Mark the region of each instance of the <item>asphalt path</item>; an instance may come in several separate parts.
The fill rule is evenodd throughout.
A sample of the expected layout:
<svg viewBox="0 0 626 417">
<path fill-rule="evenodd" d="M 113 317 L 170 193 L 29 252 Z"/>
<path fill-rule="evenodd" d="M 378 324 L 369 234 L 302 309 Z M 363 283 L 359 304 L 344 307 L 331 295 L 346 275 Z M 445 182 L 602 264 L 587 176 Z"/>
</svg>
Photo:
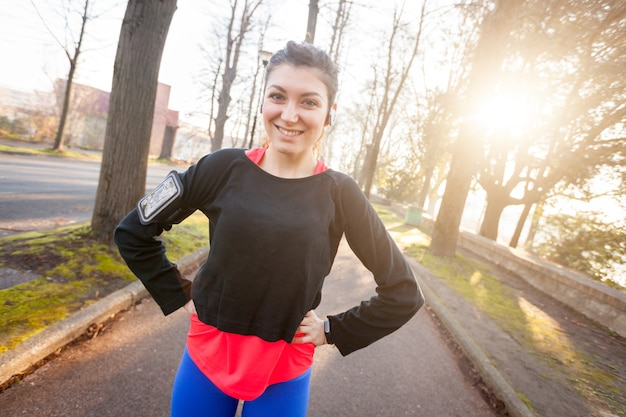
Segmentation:
<svg viewBox="0 0 626 417">
<path fill-rule="evenodd" d="M 182 310 L 164 318 L 153 301 L 148 298 L 129 310 L 119 314 L 94 339 L 67 347 L 55 358 L 0 395 L 0 415 L 4 417 L 17 416 L 168 416 L 170 389 L 184 344 L 189 320 Z M 460 367 L 457 355 L 449 348 L 428 311 L 423 308 L 404 328 L 367 348 L 343 358 L 335 348 L 325 346 L 317 350 L 313 370 L 309 416 L 442 416 L 487 417 L 495 415 Z M 97 185 L 100 163 L 96 161 L 71 160 L 53 157 L 37 157 L 0 154 L 0 236 L 90 220 Z M 372 279 L 344 242 L 324 289 L 324 301 L 317 311 L 321 316 L 342 311 L 372 296 L 374 284 Z M 148 174 L 147 188 L 153 188 L 174 167 L 163 164 L 150 164 Z"/>
<path fill-rule="evenodd" d="M 188 324 L 188 316 L 182 309 L 165 318 L 151 299 L 144 299 L 139 305 L 118 315 L 94 339 L 65 348 L 60 355 L 0 395 L 0 413 L 3 417 L 24 416 L 113 416 L 157 417 L 168 415 L 171 386 L 184 345 Z M 309 417 L 328 417 L 357 416 L 361 417 L 402 416 L 491 417 L 496 416 L 462 371 L 455 353 L 449 348 L 428 311 L 423 308 L 408 324 L 396 332 L 366 348 L 343 358 L 334 347 L 326 346 L 317 349 L 313 368 Z M 373 279 L 343 242 L 335 264 L 324 288 L 323 302 L 316 312 L 321 315 L 337 313 L 373 295 Z"/>
<path fill-rule="evenodd" d="M 0 153 L 0 237 L 27 231 L 38 230 L 64 225 L 87 221 L 91 219 L 99 177 L 100 162 L 53 157 L 12 155 Z M 175 167 L 165 164 L 151 163 L 148 168 L 146 189 L 154 188 Z"/>
</svg>

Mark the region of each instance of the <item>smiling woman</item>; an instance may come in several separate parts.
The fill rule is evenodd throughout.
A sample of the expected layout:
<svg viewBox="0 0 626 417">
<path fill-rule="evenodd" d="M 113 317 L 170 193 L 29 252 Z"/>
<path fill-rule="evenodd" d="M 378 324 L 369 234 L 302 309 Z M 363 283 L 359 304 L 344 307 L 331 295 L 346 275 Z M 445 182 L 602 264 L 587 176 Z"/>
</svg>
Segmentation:
<svg viewBox="0 0 626 417">
<path fill-rule="evenodd" d="M 303 177 L 312 175 L 317 162 L 313 150 L 315 145 L 323 136 L 325 127 L 328 123 L 329 106 L 327 90 L 321 78 L 318 70 L 308 67 L 293 67 L 289 65 L 281 65 L 270 73 L 262 110 L 265 128 L 269 141 L 269 146 L 261 165 L 267 171 L 276 175 L 282 174 L 276 170 L 284 163 L 279 163 L 278 158 L 289 163 L 285 166 L 291 173 L 282 172 L 290 177 Z"/>
<path fill-rule="evenodd" d="M 265 92 L 262 110 L 268 145 L 267 154 L 261 162 L 261 167 L 274 175 L 295 178 L 310 176 L 315 170 L 317 164 L 315 151 L 324 134 L 325 127 L 331 123 L 332 114 L 336 109 L 335 99 L 338 88 L 338 70 L 325 53 L 309 44 L 300 45 L 290 41 L 285 48 L 274 55 L 270 60 L 266 71 Z"/>
<path fill-rule="evenodd" d="M 209 408 L 215 416 L 233 417 L 241 399 L 245 416 L 306 416 L 313 354 L 317 345 L 334 344 L 342 355 L 349 355 L 398 329 L 416 313 L 424 301 L 409 265 L 357 183 L 347 175 L 331 169 L 315 158 L 315 146 L 329 123 L 337 89 L 337 69 L 327 53 L 312 45 L 292 42 L 272 56 L 267 67 L 262 114 L 269 142 L 266 147 L 250 149 L 222 149 L 207 155 L 184 173 L 171 173 L 179 181 L 181 194 L 155 203 L 154 215 L 141 218 L 135 209 L 116 228 L 115 241 L 132 271 L 138 276 L 167 315 L 182 307 L 190 314 L 190 329 L 184 354 L 173 387 L 171 416 L 204 415 Z M 323 282 L 331 270 L 342 237 L 374 275 L 376 296 L 343 312 L 321 319 L 315 312 L 321 301 Z M 206 215 L 210 223 L 210 251 L 205 263 L 191 284 L 167 258 L 164 246 L 157 237 L 197 209 Z"/>
</svg>

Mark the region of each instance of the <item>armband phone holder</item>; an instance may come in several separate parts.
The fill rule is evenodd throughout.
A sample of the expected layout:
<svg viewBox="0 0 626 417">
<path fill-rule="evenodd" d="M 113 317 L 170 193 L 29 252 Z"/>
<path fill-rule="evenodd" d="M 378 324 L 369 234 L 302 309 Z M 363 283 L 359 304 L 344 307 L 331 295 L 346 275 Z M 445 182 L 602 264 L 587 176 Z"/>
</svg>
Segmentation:
<svg viewBox="0 0 626 417">
<path fill-rule="evenodd" d="M 146 224 L 150 223 L 156 219 L 163 217 L 167 218 L 170 214 L 168 209 L 172 203 L 183 194 L 183 185 L 180 179 L 178 172 L 172 170 L 166 177 L 164 181 L 138 201 L 137 205 L 137 209 L 141 223 Z"/>
</svg>

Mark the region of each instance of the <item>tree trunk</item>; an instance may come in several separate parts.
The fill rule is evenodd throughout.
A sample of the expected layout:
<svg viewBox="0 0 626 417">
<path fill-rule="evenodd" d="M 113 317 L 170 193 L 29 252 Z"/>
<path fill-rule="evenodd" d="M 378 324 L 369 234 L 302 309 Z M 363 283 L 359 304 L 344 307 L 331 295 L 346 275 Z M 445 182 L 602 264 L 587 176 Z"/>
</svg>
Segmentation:
<svg viewBox="0 0 626 417">
<path fill-rule="evenodd" d="M 380 147 L 382 140 L 382 134 L 375 134 L 373 142 L 368 146 L 362 170 L 363 174 L 363 184 L 362 188 L 365 195 L 369 198 L 370 196 L 376 169 Z"/>
<path fill-rule="evenodd" d="M 310 0 L 307 24 L 307 29 L 305 37 L 305 43 L 314 43 L 316 28 L 317 19 L 319 8 L 318 4 L 319 0 Z"/>
<path fill-rule="evenodd" d="M 212 144 L 211 149 L 212 152 L 216 151 L 222 148 L 226 123 L 228 119 L 228 110 L 231 100 L 230 92 L 234 78 L 228 75 L 228 70 L 227 68 L 222 77 L 222 87 L 218 99 L 218 112 L 215 121 L 215 131 L 213 136 L 211 139 Z"/>
<path fill-rule="evenodd" d="M 455 156 L 452 161 L 440 209 L 434 226 L 430 249 L 432 253 L 438 256 L 454 256 L 456 252 L 456 244 L 458 237 L 461 220 L 473 173 L 469 165 L 468 161 L 464 161 L 459 154 L 459 152 L 455 152 Z"/>
<path fill-rule="evenodd" d="M 503 211 L 506 206 L 506 202 L 501 193 L 496 192 L 488 195 L 487 200 L 487 204 L 479 232 L 479 235 L 494 241 L 497 239 L 499 223 Z"/>
<path fill-rule="evenodd" d="M 332 33 L 329 47 L 327 51 L 333 62 L 338 63 L 341 61 L 341 52 L 343 48 L 343 40 L 349 20 L 350 21 L 352 2 L 347 0 L 339 0 L 335 14 L 335 19 L 332 28 Z M 327 128 L 320 158 L 325 161 L 328 162 L 333 160 L 333 152 L 335 149 L 333 142 L 334 135 L 332 133 L 336 123 Z"/>
<path fill-rule="evenodd" d="M 453 152 L 450 171 L 447 177 L 445 189 L 440 210 L 435 223 L 430 248 L 431 252 L 438 256 L 455 256 L 461 220 L 472 179 L 476 171 L 478 158 L 482 157 L 482 133 L 475 122 L 467 121 L 461 125 L 458 141 Z M 477 44 L 469 78 L 466 109 L 467 116 L 482 97 L 494 89 L 505 54 L 512 22 L 518 9 L 523 2 L 519 0 L 500 0 L 491 14 L 486 17 L 482 25 L 482 33 Z"/>
<path fill-rule="evenodd" d="M 111 243 L 114 230 L 117 224 L 145 192 L 146 174 L 159 70 L 163 49 L 170 24 L 176 8 L 176 0 L 129 0 L 122 26 L 115 60 L 113 80 L 100 176 L 92 220 L 92 227 L 94 235 L 104 242 Z"/>
<path fill-rule="evenodd" d="M 526 203 L 520 216 L 517 223 L 516 228 L 512 237 L 509 244 L 510 247 L 516 248 L 518 245 L 522 231 L 528 217 L 531 208 L 534 203 Z"/>
<path fill-rule="evenodd" d="M 231 100 L 230 92 L 237 75 L 237 69 L 243 43 L 246 35 L 250 28 L 252 22 L 252 18 L 256 10 L 261 4 L 263 0 L 258 0 L 250 4 L 249 0 L 245 0 L 243 9 L 240 17 L 238 34 L 232 35 L 236 17 L 237 1 L 231 4 L 231 14 L 226 36 L 226 53 L 224 61 L 224 71 L 222 75 L 222 87 L 218 99 L 218 108 L 217 115 L 215 119 L 215 131 L 211 139 L 212 146 L 211 147 L 213 152 L 222 148 L 225 131 L 225 125 L 229 117 L 228 112 Z"/>
<path fill-rule="evenodd" d="M 69 104 L 70 106 L 72 88 L 74 72 L 75 72 L 75 61 L 71 60 L 69 73 L 66 83 L 61 112 L 58 126 L 53 147 L 53 150 L 58 151 L 63 150 L 65 131 L 66 124 L 69 111 Z"/>
<path fill-rule="evenodd" d="M 546 201 L 542 198 L 537 204 L 534 211 L 531 219 L 531 223 L 528 235 L 527 236 L 524 245 L 527 248 L 532 248 L 536 234 L 539 228 L 539 224 L 540 220 L 543 215 L 543 208 Z"/>
<path fill-rule="evenodd" d="M 69 51 L 65 50 L 68 59 L 70 63 L 70 68 L 68 74 L 60 118 L 54 145 L 53 150 L 60 151 L 63 149 L 66 124 L 70 106 L 73 80 L 82 46 L 82 42 L 84 38 L 85 31 L 89 10 L 89 0 L 85 0 L 83 8 L 82 20 L 78 40 L 74 48 L 74 55 L 71 57 Z"/>
</svg>

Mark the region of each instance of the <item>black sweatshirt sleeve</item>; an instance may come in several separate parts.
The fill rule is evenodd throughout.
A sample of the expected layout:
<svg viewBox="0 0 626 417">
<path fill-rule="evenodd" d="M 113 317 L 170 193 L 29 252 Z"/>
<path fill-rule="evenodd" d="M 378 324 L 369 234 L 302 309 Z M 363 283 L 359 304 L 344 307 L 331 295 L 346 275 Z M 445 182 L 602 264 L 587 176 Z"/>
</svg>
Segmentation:
<svg viewBox="0 0 626 417">
<path fill-rule="evenodd" d="M 135 208 L 119 223 L 114 234 L 114 240 L 122 256 L 131 270 L 141 281 L 160 307 L 165 315 L 172 313 L 185 304 L 190 298 L 191 282 L 183 277 L 176 265 L 168 260 L 163 243 L 156 238 L 165 230 L 170 230 L 172 224 L 157 220 L 144 226 L 141 222 Z M 182 198 L 176 202 L 189 215 L 206 201 L 211 199 L 230 164 L 237 155 L 243 155 L 243 151 L 233 150 L 223 150 L 207 155 L 181 175 L 184 190 Z"/>
<path fill-rule="evenodd" d="M 407 261 L 387 231 L 381 220 L 363 193 L 352 179 L 346 179 L 341 187 L 338 198 L 343 215 L 346 239 L 356 255 L 367 269 L 371 271 L 377 284 L 376 291 L 377 295 L 340 314 L 329 316 L 334 344 L 344 356 L 356 350 L 363 348 L 398 329 L 417 313 L 424 302 L 423 296 Z"/>
<path fill-rule="evenodd" d="M 155 237 L 160 235 L 164 229 L 163 225 L 156 223 L 145 225 L 141 224 L 135 208 L 122 220 L 115 230 L 114 239 L 120 253 L 133 273 L 139 278 L 160 307 L 165 315 L 172 313 L 184 305 L 190 298 L 190 290 L 191 282 L 185 279 L 176 266 L 167 259 L 164 245 Z"/>
</svg>

